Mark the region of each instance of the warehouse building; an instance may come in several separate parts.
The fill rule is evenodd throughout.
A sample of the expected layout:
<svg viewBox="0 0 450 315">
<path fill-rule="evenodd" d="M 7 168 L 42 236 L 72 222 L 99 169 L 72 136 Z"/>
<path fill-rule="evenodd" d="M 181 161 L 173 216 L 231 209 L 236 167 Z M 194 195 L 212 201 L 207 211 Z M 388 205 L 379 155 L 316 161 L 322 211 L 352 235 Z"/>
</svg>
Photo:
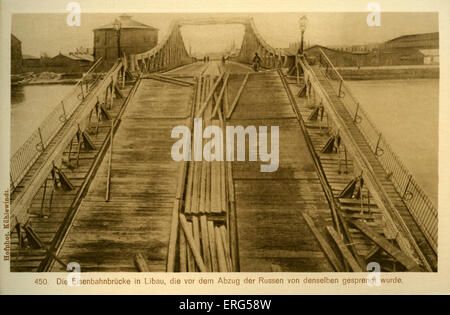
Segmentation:
<svg viewBox="0 0 450 315">
<path fill-rule="evenodd" d="M 103 57 L 104 68 L 107 69 L 112 66 L 119 56 L 118 57 L 120 47 L 121 54 L 126 54 L 127 58 L 131 54 L 138 54 L 149 50 L 157 45 L 158 41 L 158 29 L 131 19 L 131 16 L 127 15 L 121 15 L 118 19 L 106 25 L 94 29 L 94 55 L 95 61 Z"/>
<path fill-rule="evenodd" d="M 19 74 L 23 72 L 23 68 L 22 61 L 23 63 L 22 48 L 22 44 L 20 40 L 15 36 L 11 33 L 11 74 Z"/>
</svg>

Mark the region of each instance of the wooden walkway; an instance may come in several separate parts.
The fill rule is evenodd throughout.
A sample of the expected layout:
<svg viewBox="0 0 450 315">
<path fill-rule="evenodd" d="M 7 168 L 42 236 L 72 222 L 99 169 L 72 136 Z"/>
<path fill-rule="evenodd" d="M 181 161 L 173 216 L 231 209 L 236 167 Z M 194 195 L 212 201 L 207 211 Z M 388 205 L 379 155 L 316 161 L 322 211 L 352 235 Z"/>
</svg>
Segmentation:
<svg viewBox="0 0 450 315">
<path fill-rule="evenodd" d="M 87 195 L 83 201 L 70 231 L 59 254 L 64 261 L 80 263 L 81 271 L 136 271 L 134 256 L 140 252 L 148 262 L 150 271 L 159 272 L 165 271 L 167 251 L 172 210 L 176 189 L 178 170 L 182 163 L 172 161 L 170 153 L 173 142 L 170 136 L 173 127 L 186 124 L 189 117 L 194 88 L 143 78 L 135 95 L 124 114 L 120 125 L 113 142 L 111 189 L 111 197 L 109 202 L 105 202 L 106 181 L 109 159 L 104 159 Z M 62 270 L 59 265 L 55 265 L 54 271 Z"/>
<path fill-rule="evenodd" d="M 260 173 L 260 164 L 266 162 L 233 162 L 233 173 L 235 185 L 240 259 L 240 270 L 244 272 L 266 272 L 275 271 L 298 272 L 333 271 L 319 244 L 302 216 L 305 213 L 310 215 L 318 226 L 332 225 L 331 213 L 316 172 L 297 119 L 294 113 L 285 89 L 277 72 L 268 72 L 250 75 L 245 89 L 229 123 L 234 126 L 241 125 L 245 127 L 249 125 L 260 126 L 280 126 L 279 168 L 277 172 L 269 173 Z M 233 90 L 242 82 L 244 75 L 231 75 L 230 80 L 230 95 L 236 94 Z"/>
<path fill-rule="evenodd" d="M 436 257 L 431 247 L 391 182 L 382 166 L 358 129 L 353 123 L 352 118 L 328 81 L 318 67 L 313 67 L 316 76 L 333 103 L 337 111 L 345 122 L 352 136 L 365 156 L 383 188 L 406 224 L 420 249 L 433 269 L 437 269 L 437 262 Z M 340 153 L 341 171 L 339 175 L 338 154 L 325 154 L 321 152 L 329 137 L 329 131 L 327 127 L 327 113 L 321 121 L 307 121 L 313 110 L 304 100 L 299 102 L 299 109 L 307 125 L 309 134 L 331 186 L 336 198 L 355 176 L 353 169 L 353 163 L 350 156 L 347 156 L 348 162 L 348 169 L 346 169 L 344 152 Z M 344 216 L 348 219 L 364 219 L 376 231 L 388 238 L 394 237 L 385 234 L 384 223 L 378 206 L 370 199 L 370 195 L 367 189 L 362 189 L 363 200 L 361 208 L 361 201 L 344 198 L 340 199 L 340 206 Z M 385 261 L 391 261 L 392 265 L 382 266 L 387 271 L 395 270 L 395 264 L 382 252 L 373 252 L 374 244 L 364 235 L 356 229 L 351 229 L 353 240 L 358 252 L 363 260 L 368 255 L 382 254 L 379 258 Z"/>
<path fill-rule="evenodd" d="M 387 228 L 380 205 L 376 204 L 366 186 L 362 189 L 362 197 L 339 196 L 355 176 L 354 161 L 342 148 L 339 153 L 323 153 L 322 149 L 329 139 L 330 131 L 326 112 L 315 119 L 309 119 L 314 109 L 305 98 L 293 98 L 279 71 L 250 72 L 249 67 L 229 62 L 223 67 L 217 62 L 209 64 L 197 63 L 172 70 L 165 77 L 160 74 L 150 74 L 138 81 L 135 94 L 129 85 L 122 92 L 131 97 L 120 119 L 113 140 L 111 159 L 106 144 L 111 124 L 110 120 L 102 120 L 89 131 L 96 149 L 80 151 L 79 166 L 75 168 L 73 149 L 71 162 L 60 167 L 75 187 L 70 191 L 55 189 L 51 197 L 52 181 L 50 176 L 35 196 L 29 211 L 31 218 L 28 224 L 47 247 L 60 239 L 55 253 L 61 263 L 77 262 L 82 272 L 147 270 L 151 272 L 212 270 L 217 271 L 269 272 L 274 271 L 293 272 L 362 271 L 368 261 L 381 262 L 383 271 L 416 270 L 417 264 L 393 246 L 395 237 Z M 266 127 L 270 133 L 271 126 L 279 126 L 279 166 L 275 173 L 260 172 L 261 161 L 248 162 L 248 151 L 258 151 L 257 147 L 250 147 L 246 136 L 246 160 L 218 164 L 221 176 L 213 175 L 213 167 L 208 171 L 207 163 L 185 163 L 172 161 L 171 148 L 176 139 L 171 138 L 172 128 L 180 125 L 189 126 L 207 98 L 207 110 L 202 114 L 207 124 L 218 123 L 211 113 L 216 108 L 224 125 Z M 317 78 L 353 137 L 429 263 L 436 270 L 437 264 L 435 255 L 377 159 L 328 81 L 318 69 L 314 68 Z M 19 250 L 17 233 L 12 233 L 11 271 L 37 271 L 46 255 L 46 250 L 29 248 L 29 239 L 25 248 Z M 230 266 L 215 267 L 208 257 L 215 250 L 208 241 L 219 235 L 227 249 L 232 234 L 237 236 L 237 246 L 234 236 L 231 257 L 224 248 L 226 258 L 234 258 Z M 339 220 L 357 223 L 349 226 L 346 244 L 332 227 L 337 219 L 330 207 L 330 194 L 338 202 Z M 225 205 L 215 213 L 208 206 L 220 193 Z M 191 245 L 198 250 L 206 264 L 205 268 L 197 268 L 192 257 L 197 255 Z M 175 208 L 182 212 L 179 218 L 186 236 L 174 228 Z M 116 98 L 110 116 L 117 117 L 125 99 Z M 60 262 L 47 263 L 45 271 L 66 271 Z M 105 200 L 109 170 L 111 175 L 109 202 Z M 68 229 L 60 236 L 62 224 L 68 224 Z M 212 81 L 220 75 L 223 86 Z M 195 85 L 197 75 L 205 75 L 198 81 L 203 84 Z M 210 181 L 217 181 L 216 185 L 208 190 Z M 222 92 L 212 92 L 213 84 Z M 188 211 L 193 203 L 198 211 Z M 190 198 L 199 198 L 197 203 L 189 202 Z M 74 215 L 68 221 L 68 212 Z M 223 70 L 231 72 L 221 76 Z M 64 155 L 67 160 L 68 147 Z"/>
<path fill-rule="evenodd" d="M 101 148 L 110 131 L 111 125 L 111 121 L 104 118 L 104 117 L 99 120 L 97 129 L 97 119 L 94 111 L 92 115 L 91 125 L 88 133 L 92 140 L 96 150 L 88 150 L 82 148 L 79 155 L 78 168 L 76 166 L 78 142 L 76 136 L 73 140 L 72 148 L 70 158 L 70 163 L 65 163 L 58 165 L 72 184 L 75 189 L 68 191 L 59 188 L 53 190 L 53 180 L 50 174 L 47 178 L 46 183 L 43 183 L 33 199 L 31 206 L 28 211 L 30 218 L 28 224 L 38 236 L 47 248 L 49 247 L 54 239 L 57 232 L 80 193 L 80 191 L 89 179 L 88 175 L 95 160 L 98 156 Z M 19 248 L 18 233 L 11 233 L 11 271 L 18 271 L 35 272 L 46 255 L 45 249 L 37 249 L 30 247 L 31 244 L 24 243 L 24 248 Z M 116 98 L 115 97 L 113 106 L 108 112 L 113 119 L 117 116 L 126 98 Z M 132 87 L 131 85 L 126 85 L 122 92 L 125 97 L 128 95 Z M 68 161 L 69 155 L 69 145 L 65 150 L 63 156 L 63 160 Z M 27 176 L 25 180 L 30 179 L 36 165 Z M 22 227 L 21 235 L 25 239 L 25 232 Z"/>
</svg>

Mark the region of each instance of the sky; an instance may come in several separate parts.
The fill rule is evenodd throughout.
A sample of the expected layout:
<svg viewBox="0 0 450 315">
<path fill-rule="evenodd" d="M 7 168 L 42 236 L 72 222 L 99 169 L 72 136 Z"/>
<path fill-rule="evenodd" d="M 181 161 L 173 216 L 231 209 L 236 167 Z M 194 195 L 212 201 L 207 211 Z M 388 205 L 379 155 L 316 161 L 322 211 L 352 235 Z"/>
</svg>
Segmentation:
<svg viewBox="0 0 450 315">
<path fill-rule="evenodd" d="M 273 48 L 286 48 L 291 43 L 300 40 L 299 21 L 300 16 L 304 14 L 308 17 L 308 24 L 304 39 L 310 44 L 320 44 L 325 46 L 354 45 L 381 42 L 406 34 L 434 32 L 439 31 L 438 13 L 398 12 L 382 12 L 381 17 L 381 25 L 369 27 L 367 23 L 367 12 L 357 13 L 329 13 L 315 12 L 313 13 L 275 13 L 213 14 L 135 13 L 129 13 L 133 19 L 160 29 L 159 38 L 162 39 L 168 30 L 171 21 L 176 18 L 217 17 L 229 16 L 234 17 L 253 17 L 257 29 L 262 36 Z M 81 14 L 81 26 L 68 26 L 66 22 L 67 14 L 51 13 L 53 14 L 13 14 L 12 19 L 12 33 L 22 41 L 22 50 L 23 54 L 38 56 L 43 53 L 53 56 L 60 52 L 65 53 L 72 51 L 79 47 L 93 47 L 93 29 L 114 20 L 120 14 L 87 13 Z M 230 47 L 233 42 L 239 47 L 243 37 L 244 29 L 242 25 L 209 25 L 207 26 L 184 26 L 181 30 L 187 49 L 191 47 L 192 53 L 217 52 Z"/>
</svg>

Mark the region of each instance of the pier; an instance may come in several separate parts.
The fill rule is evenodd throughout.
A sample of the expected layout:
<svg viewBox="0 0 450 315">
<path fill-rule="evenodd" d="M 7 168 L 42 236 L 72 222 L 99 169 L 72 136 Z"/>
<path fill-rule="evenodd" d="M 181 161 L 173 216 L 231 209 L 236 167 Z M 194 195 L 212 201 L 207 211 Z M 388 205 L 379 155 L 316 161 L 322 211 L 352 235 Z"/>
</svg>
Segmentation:
<svg viewBox="0 0 450 315">
<path fill-rule="evenodd" d="M 409 271 L 437 272 L 437 210 L 380 132 L 362 108 L 343 78 L 322 50 L 318 63 L 310 65 L 306 57 L 271 47 L 259 34 L 252 19 L 228 19 L 174 20 L 166 37 L 155 47 L 147 52 L 118 59 L 109 71 L 96 75 L 85 75 L 75 86 L 73 91 L 11 159 L 11 271 L 66 271 L 69 263 L 75 262 L 81 266 L 81 271 L 202 272 L 366 272 L 368 262 L 378 262 L 384 272 Z M 275 172 L 261 172 L 262 161 L 172 160 L 171 150 L 175 140 L 170 136 L 175 126 L 187 126 L 192 129 L 197 118 L 202 118 L 203 127 L 214 126 L 223 131 L 229 126 L 256 126 L 279 126 L 279 165 Z M 188 54 L 179 29 L 185 25 L 204 25 L 209 24 L 243 24 L 246 30 L 239 54 L 228 61 L 197 61 Z M 255 51 L 261 57 L 261 69 L 256 73 L 251 66 Z M 248 151 L 255 150 L 247 136 L 245 142 Z M 95 74 L 100 61 L 88 73 Z"/>
</svg>

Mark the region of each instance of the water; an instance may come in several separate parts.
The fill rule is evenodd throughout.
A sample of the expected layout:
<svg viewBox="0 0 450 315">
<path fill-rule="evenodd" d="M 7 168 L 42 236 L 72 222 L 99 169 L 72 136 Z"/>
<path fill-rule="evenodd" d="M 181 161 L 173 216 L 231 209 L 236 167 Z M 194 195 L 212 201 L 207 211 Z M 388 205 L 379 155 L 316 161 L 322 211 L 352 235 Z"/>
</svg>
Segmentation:
<svg viewBox="0 0 450 315">
<path fill-rule="evenodd" d="M 437 206 L 438 194 L 438 145 L 439 123 L 439 79 L 414 79 L 412 80 L 384 80 L 362 81 L 347 81 L 363 107 L 383 134 L 394 150 L 433 202 Z"/>
<path fill-rule="evenodd" d="M 15 86 L 11 87 L 11 153 L 13 154 L 26 140 L 34 130 L 36 130 L 45 118 L 72 89 L 73 85 L 29 85 L 27 86 Z"/>
</svg>

